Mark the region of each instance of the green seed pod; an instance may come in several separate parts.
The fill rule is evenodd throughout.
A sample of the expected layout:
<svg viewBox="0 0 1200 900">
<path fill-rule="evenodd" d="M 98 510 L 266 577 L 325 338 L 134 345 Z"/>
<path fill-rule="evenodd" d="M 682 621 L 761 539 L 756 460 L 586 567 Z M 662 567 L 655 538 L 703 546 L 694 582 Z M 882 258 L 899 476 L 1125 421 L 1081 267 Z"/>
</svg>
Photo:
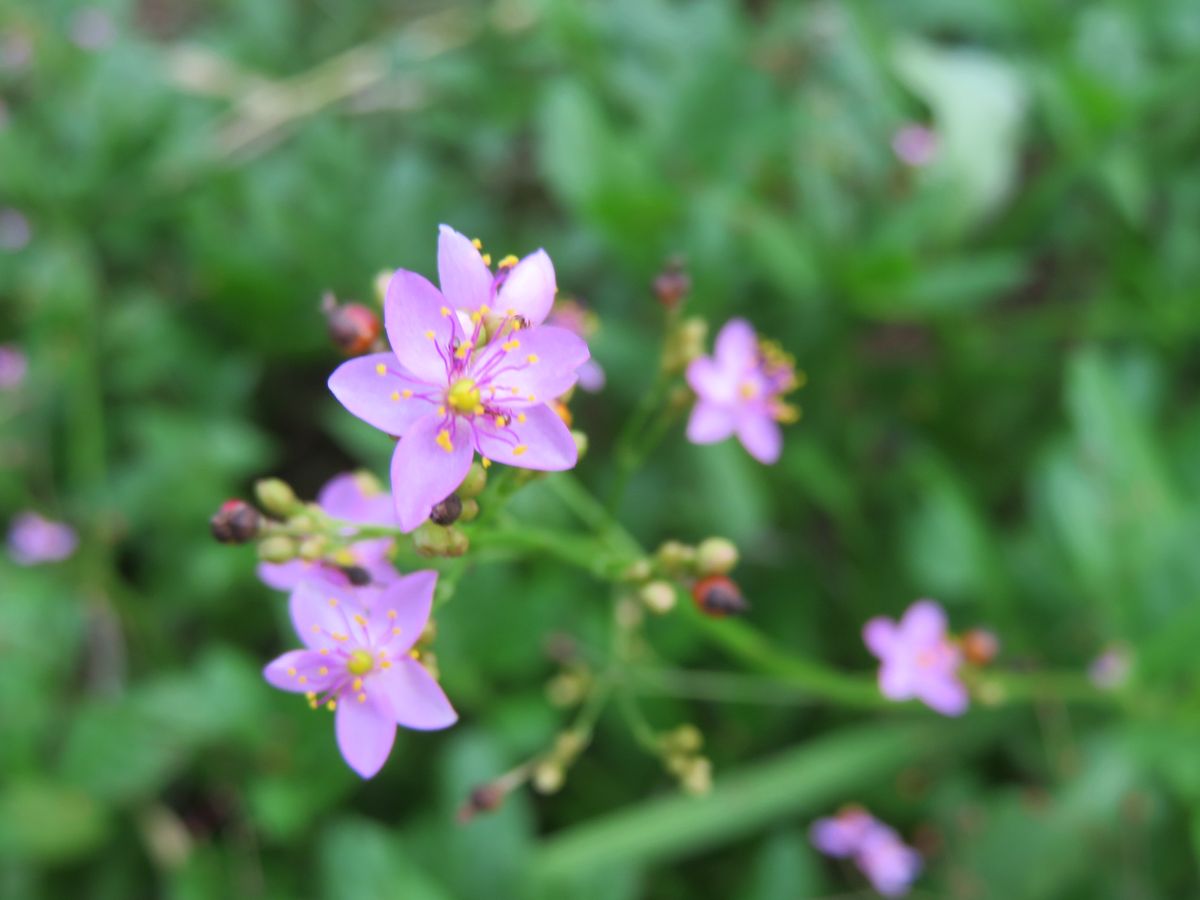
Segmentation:
<svg viewBox="0 0 1200 900">
<path fill-rule="evenodd" d="M 458 495 L 463 499 L 472 499 L 479 496 L 485 488 L 487 483 L 487 471 L 479 462 L 473 462 L 463 482 L 457 490 Z"/>
<path fill-rule="evenodd" d="M 719 537 L 710 537 L 701 542 L 696 549 L 696 570 L 702 576 L 727 574 L 736 566 L 739 559 L 739 553 L 737 547 L 727 539 Z"/>
<path fill-rule="evenodd" d="M 277 478 L 260 479 L 255 485 L 255 493 L 261 507 L 270 514 L 278 518 L 285 519 L 300 511 L 301 505 L 291 487 L 285 482 Z"/>
<path fill-rule="evenodd" d="M 277 563 L 289 562 L 297 556 L 297 545 L 288 537 L 281 535 L 273 535 L 262 540 L 258 545 L 258 557 L 266 562 Z"/>
</svg>

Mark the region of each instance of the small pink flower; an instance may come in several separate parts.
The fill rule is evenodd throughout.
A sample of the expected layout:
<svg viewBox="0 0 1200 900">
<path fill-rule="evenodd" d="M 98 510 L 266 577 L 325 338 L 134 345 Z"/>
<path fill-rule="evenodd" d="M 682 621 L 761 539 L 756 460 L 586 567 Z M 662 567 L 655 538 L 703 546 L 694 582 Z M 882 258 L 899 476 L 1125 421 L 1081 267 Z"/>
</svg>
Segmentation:
<svg viewBox="0 0 1200 900">
<path fill-rule="evenodd" d="M 458 717 L 438 683 L 410 653 L 425 628 L 430 616 L 437 572 L 421 571 L 399 578 L 382 588 L 336 588 L 322 579 L 301 581 L 290 597 L 291 620 L 306 649 L 286 652 L 264 668 L 264 676 L 271 685 L 286 691 L 306 694 L 314 710 L 323 706 L 335 711 L 335 732 L 340 751 L 349 766 L 363 778 L 371 778 L 382 768 L 393 746 L 397 724 L 415 730 L 435 730 L 451 726 Z"/>
<path fill-rule="evenodd" d="M 8 547 L 11 558 L 20 565 L 29 566 L 65 560 L 74 554 L 79 541 L 74 530 L 66 524 L 49 520 L 34 512 L 24 512 L 14 518 L 8 534 Z"/>
<path fill-rule="evenodd" d="M 962 660 L 960 649 L 948 638 L 946 616 L 941 607 L 931 600 L 920 600 L 910 606 L 898 623 L 884 617 L 876 617 L 867 622 L 863 631 L 864 640 L 869 650 L 880 660 L 879 685 L 884 697 L 899 701 L 917 698 L 936 711 L 949 716 L 961 715 L 968 707 L 968 693 L 956 676 Z"/>
<path fill-rule="evenodd" d="M 936 158 L 938 147 L 937 135 L 925 125 L 910 123 L 900 128 L 893 137 L 892 142 L 893 151 L 902 162 L 913 167 L 921 167 L 929 164 Z"/>
<path fill-rule="evenodd" d="M 1114 645 L 1105 649 L 1088 667 L 1088 677 L 1093 685 L 1102 690 L 1112 690 L 1120 687 L 1126 683 L 1132 668 L 1132 662 L 1128 648 L 1121 645 Z"/>
<path fill-rule="evenodd" d="M 390 281 L 384 303 L 385 327 L 393 352 L 360 356 L 341 365 L 328 380 L 331 391 L 350 412 L 384 432 L 400 437 L 390 469 L 398 526 L 407 533 L 426 521 L 432 508 L 462 484 L 476 451 L 486 459 L 536 470 L 564 470 L 575 466 L 578 451 L 568 428 L 548 403 L 575 385 L 578 368 L 590 358 L 586 342 L 565 329 L 540 325 L 550 311 L 556 291 L 554 269 L 542 249 L 493 273 L 472 242 L 451 228 L 442 225 L 438 257 L 441 292 L 419 274 L 399 269 Z"/>
<path fill-rule="evenodd" d="M 357 542 L 344 549 L 334 560 L 309 561 L 298 559 L 283 563 L 259 563 L 257 570 L 258 577 L 268 586 L 278 590 L 291 591 L 304 578 L 321 578 L 337 586 L 350 585 L 353 581 L 347 571 L 357 569 L 365 573 L 376 586 L 385 584 L 396 578 L 399 574 L 386 557 L 392 542 L 388 537 Z M 317 504 L 331 517 L 364 526 L 374 525 L 397 527 L 391 495 L 377 489 L 369 477 L 354 473 L 345 473 L 335 477 L 325 484 L 317 495 Z"/>
<path fill-rule="evenodd" d="M 21 350 L 14 345 L 0 345 L 0 390 L 14 390 L 22 384 L 26 375 L 28 367 L 27 358 Z"/>
<path fill-rule="evenodd" d="M 744 319 L 732 319 L 722 328 L 716 339 L 714 356 L 694 359 L 687 369 L 687 380 L 698 397 L 687 427 L 687 438 L 697 444 L 715 443 L 736 434 L 747 451 L 760 462 L 771 464 L 779 458 L 782 447 L 782 435 L 778 422 L 794 422 L 798 416 L 796 408 L 782 401 L 782 397 L 799 385 L 793 361 L 774 345 L 759 341 L 752 327 Z"/>
<path fill-rule="evenodd" d="M 835 858 L 851 858 L 880 894 L 890 897 L 905 895 L 921 870 L 923 864 L 919 854 L 903 842 L 894 830 L 881 822 L 860 807 L 848 807 L 834 816 L 821 819 L 814 823 L 810 831 L 810 840 L 820 852 Z"/>
</svg>

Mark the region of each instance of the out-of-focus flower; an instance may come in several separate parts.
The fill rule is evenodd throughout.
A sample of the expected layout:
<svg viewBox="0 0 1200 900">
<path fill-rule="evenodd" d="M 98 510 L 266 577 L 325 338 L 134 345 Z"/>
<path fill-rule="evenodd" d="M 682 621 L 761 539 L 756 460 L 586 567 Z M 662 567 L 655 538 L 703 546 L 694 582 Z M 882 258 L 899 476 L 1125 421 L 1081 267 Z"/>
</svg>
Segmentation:
<svg viewBox="0 0 1200 900">
<path fill-rule="evenodd" d="M 1110 690 L 1120 687 L 1127 681 L 1132 668 L 1132 663 L 1128 649 L 1120 645 L 1114 645 L 1105 649 L 1090 665 L 1088 671 L 1089 679 L 1095 687 L 1104 690 Z"/>
<path fill-rule="evenodd" d="M 31 36 L 23 31 L 13 29 L 0 34 L 0 71 L 19 72 L 27 68 L 32 61 L 34 54 L 34 46 Z"/>
<path fill-rule="evenodd" d="M 810 840 L 821 853 L 837 858 L 851 858 L 880 894 L 891 897 L 905 895 L 922 868 L 922 859 L 916 851 L 904 843 L 893 829 L 881 822 L 861 807 L 853 806 L 844 809 L 834 816 L 816 821 L 810 831 Z"/>
<path fill-rule="evenodd" d="M 800 384 L 792 360 L 775 345 L 759 341 L 752 327 L 743 319 L 733 319 L 726 324 L 716 338 L 714 356 L 695 359 L 687 367 L 687 380 L 698 397 L 687 426 L 687 436 L 693 443 L 704 444 L 718 442 L 735 434 L 749 453 L 761 462 L 769 464 L 778 460 L 782 446 L 782 435 L 778 422 L 794 422 L 799 417 L 796 409 L 781 398 Z"/>
<path fill-rule="evenodd" d="M 938 147 L 937 136 L 932 130 L 922 124 L 910 123 L 897 130 L 892 139 L 892 148 L 898 159 L 911 167 L 921 167 L 929 164 L 936 158 Z"/>
<path fill-rule="evenodd" d="M 69 31 L 72 42 L 82 49 L 90 51 L 100 50 L 110 45 L 116 37 L 116 26 L 108 12 L 98 7 L 86 7 L 75 12 L 70 21 Z"/>
<path fill-rule="evenodd" d="M 673 257 L 667 261 L 663 269 L 655 278 L 653 282 L 653 288 L 656 296 L 662 305 L 669 310 L 677 308 L 691 289 L 691 279 L 686 269 L 684 261 L 681 257 Z"/>
<path fill-rule="evenodd" d="M 365 573 L 374 585 L 387 584 L 399 575 L 386 557 L 391 539 L 382 538 L 359 541 L 337 552 L 333 558 L 313 561 L 296 559 L 281 563 L 261 562 L 257 570 L 260 579 L 270 587 L 280 590 L 292 590 L 305 578 L 319 577 L 336 586 L 346 586 L 358 580 L 350 574 L 357 570 Z M 377 525 L 394 527 L 396 523 L 391 497 L 374 483 L 370 476 L 360 473 L 344 473 L 333 478 L 318 492 L 317 503 L 329 516 L 358 525 Z"/>
<path fill-rule="evenodd" d="M 397 725 L 420 730 L 443 729 L 457 721 L 457 715 L 434 677 L 409 653 L 428 624 L 437 575 L 434 571 L 422 571 L 398 578 L 383 588 L 336 588 L 322 579 L 302 580 L 289 598 L 292 622 L 305 648 L 283 654 L 263 669 L 267 682 L 283 690 L 306 694 L 313 709 L 324 707 L 335 711 L 335 730 L 339 748 L 348 765 L 363 778 L 370 778 L 380 770 L 391 751 Z"/>
<path fill-rule="evenodd" d="M 867 647 L 881 662 L 879 673 L 880 690 L 887 698 L 899 701 L 917 698 L 936 711 L 949 716 L 961 715 L 968 707 L 968 693 L 956 675 L 962 661 L 961 651 L 948 636 L 946 616 L 941 607 L 931 600 L 920 600 L 909 607 L 898 623 L 883 616 L 874 618 L 864 625 L 863 636 Z"/>
<path fill-rule="evenodd" d="M 16 345 L 0 345 L 0 390 L 12 390 L 17 388 L 23 383 L 28 367 L 27 357 Z"/>
<path fill-rule="evenodd" d="M 962 635 L 960 643 L 965 660 L 973 666 L 985 666 L 993 662 L 1000 650 L 1000 642 L 995 633 L 986 629 L 977 628 L 969 630 Z"/>
<path fill-rule="evenodd" d="M 597 317 L 576 300 L 565 299 L 557 302 L 547 320 L 547 324 L 563 328 L 586 340 L 592 337 L 598 328 Z M 606 377 L 604 371 L 594 358 L 590 358 L 577 369 L 578 384 L 581 389 L 593 393 L 602 390 L 606 382 Z"/>
<path fill-rule="evenodd" d="M 386 432 L 400 437 L 391 464 L 392 490 L 400 529 L 411 532 L 429 517 L 432 508 L 463 483 L 476 451 L 485 459 L 537 470 L 562 470 L 574 467 L 579 453 L 570 432 L 549 403 L 575 385 L 578 369 L 590 356 L 585 340 L 562 328 L 539 325 L 549 312 L 554 296 L 554 273 L 548 256 L 540 250 L 520 261 L 505 259 L 494 277 L 475 246 L 461 235 L 443 225 L 439 247 L 440 291 L 418 274 L 398 269 L 389 285 L 383 313 L 392 353 L 372 354 L 347 361 L 329 379 L 330 390 L 351 413 Z"/>
<path fill-rule="evenodd" d="M 13 252 L 23 249 L 29 242 L 32 236 L 32 228 L 26 216 L 18 210 L 11 208 L 0 209 L 0 249 Z"/>
<path fill-rule="evenodd" d="M 8 547 L 11 558 L 20 565 L 28 566 L 65 560 L 75 553 L 78 543 L 77 534 L 69 525 L 47 519 L 35 512 L 29 511 L 20 514 L 13 519 L 8 535 Z"/>
</svg>

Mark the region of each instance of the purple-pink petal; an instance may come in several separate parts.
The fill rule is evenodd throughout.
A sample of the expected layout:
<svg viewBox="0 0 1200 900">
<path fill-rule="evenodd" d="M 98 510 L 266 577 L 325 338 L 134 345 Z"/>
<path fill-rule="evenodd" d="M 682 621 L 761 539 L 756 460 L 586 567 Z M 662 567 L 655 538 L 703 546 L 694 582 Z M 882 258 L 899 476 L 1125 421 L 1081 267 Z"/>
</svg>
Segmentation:
<svg viewBox="0 0 1200 900">
<path fill-rule="evenodd" d="M 354 473 L 343 473 L 333 478 L 322 487 L 317 496 L 318 505 L 331 516 L 362 525 L 392 526 L 395 522 L 394 510 L 388 493 L 377 489 L 361 475 Z"/>
<path fill-rule="evenodd" d="M 559 471 L 569 469 L 578 462 L 578 449 L 570 431 L 560 417 L 547 405 L 539 404 L 513 410 L 513 416 L 502 428 L 496 426 L 493 420 L 477 418 L 475 424 L 475 437 L 476 447 L 482 456 L 507 465 L 545 471 Z"/>
<path fill-rule="evenodd" d="M 395 739 L 396 725 L 392 720 L 380 712 L 372 702 L 359 703 L 355 698 L 346 697 L 338 702 L 335 714 L 335 728 L 338 746 L 343 757 L 349 766 L 364 779 L 369 779 L 379 772 L 390 754 Z"/>
<path fill-rule="evenodd" d="M 691 443 L 708 444 L 724 440 L 734 433 L 736 421 L 734 413 L 724 406 L 700 399 L 693 408 L 689 418 L 686 434 Z"/>
<path fill-rule="evenodd" d="M 743 319 L 735 318 L 726 323 L 716 337 L 714 347 L 716 358 L 722 369 L 735 371 L 750 369 L 756 365 L 758 350 L 757 336 L 751 324 Z"/>
<path fill-rule="evenodd" d="M 457 320 L 452 311 L 452 304 L 427 279 L 416 273 L 401 269 L 396 271 L 389 283 L 384 302 L 385 327 L 392 351 L 407 374 L 430 384 L 445 385 L 448 369 L 444 353 L 456 334 Z"/>
<path fill-rule="evenodd" d="M 692 361 L 687 368 L 686 377 L 690 387 L 703 400 L 724 404 L 731 404 L 736 401 L 739 373 L 726 371 L 715 359 L 708 357 L 701 357 Z"/>
<path fill-rule="evenodd" d="M 935 711 L 947 716 L 958 716 L 964 714 L 969 705 L 969 697 L 966 688 L 949 673 L 942 677 L 928 677 L 921 680 L 917 686 L 916 695 L 920 700 Z"/>
<path fill-rule="evenodd" d="M 476 310 L 482 306 L 491 304 L 492 294 L 493 274 L 472 241 L 451 227 L 443 224 L 439 229 L 438 254 L 438 271 L 441 290 L 447 302 L 453 309 Z"/>
<path fill-rule="evenodd" d="M 336 680 L 336 674 L 330 671 L 327 658 L 314 650 L 295 650 L 282 654 L 264 668 L 263 673 L 267 682 L 278 689 L 296 693 L 323 692 L 331 688 Z"/>
<path fill-rule="evenodd" d="M 864 625 L 863 632 L 864 642 L 873 655 L 881 659 L 886 658 L 892 651 L 896 638 L 896 624 L 891 620 L 882 616 L 878 616 L 871 619 Z"/>
<path fill-rule="evenodd" d="M 413 377 L 404 371 L 392 353 L 380 353 L 354 358 L 342 363 L 330 376 L 328 384 L 332 393 L 349 412 L 376 428 L 396 436 L 402 436 L 416 420 L 432 411 L 436 406 L 437 388 Z"/>
<path fill-rule="evenodd" d="M 606 376 L 602 367 L 593 359 L 589 359 L 578 369 L 578 384 L 581 389 L 590 393 L 596 393 L 602 390 L 606 383 Z"/>
<path fill-rule="evenodd" d="M 486 374 L 491 399 L 490 389 L 495 388 L 494 401 L 500 406 L 547 402 L 561 396 L 574 385 L 577 379 L 577 368 L 590 358 L 586 341 L 566 329 L 550 326 L 519 331 L 506 341 L 497 340 L 487 347 L 472 370 Z"/>
<path fill-rule="evenodd" d="M 738 417 L 736 425 L 736 433 L 744 448 L 758 461 L 765 464 L 773 464 L 778 460 L 782 450 L 782 432 L 776 421 L 768 415 L 751 410 L 744 410 Z"/>
<path fill-rule="evenodd" d="M 373 678 L 373 688 L 382 694 L 381 706 L 385 706 L 396 723 L 408 728 L 422 730 L 434 730 L 448 727 L 457 721 L 458 716 L 438 683 L 419 662 L 409 657 L 403 657 L 390 667 Z"/>
<path fill-rule="evenodd" d="M 354 593 L 350 588 L 339 588 L 319 578 L 307 578 L 300 582 L 289 597 L 289 609 L 293 625 L 299 637 L 306 647 L 316 650 L 332 648 L 338 644 L 333 635 L 348 635 L 351 629 L 347 616 L 347 609 L 351 615 L 359 608 Z"/>
<path fill-rule="evenodd" d="M 944 611 L 935 601 L 923 599 L 915 602 L 907 609 L 900 621 L 900 628 L 906 641 L 917 643 L 937 643 L 944 638 L 947 627 L 947 619 Z"/>
<path fill-rule="evenodd" d="M 73 528 L 66 524 L 48 519 L 35 512 L 28 511 L 18 514 L 13 520 L 8 535 L 8 547 L 11 559 L 19 565 L 28 566 L 61 561 L 73 555 L 78 545 L 78 538 Z"/>
<path fill-rule="evenodd" d="M 406 654 L 420 637 L 431 613 L 437 574 L 434 570 L 421 570 L 395 579 L 383 588 L 372 602 L 369 619 L 371 632 L 381 646 L 385 644 L 390 655 Z"/>
<path fill-rule="evenodd" d="M 520 315 L 532 325 L 540 325 L 550 313 L 557 291 L 555 273 L 552 262 L 544 250 L 540 249 L 518 262 L 508 274 L 500 288 L 495 302 L 496 310 L 500 315 Z"/>
<path fill-rule="evenodd" d="M 463 482 L 474 454 L 474 444 L 471 427 L 456 416 L 445 417 L 434 414 L 419 420 L 399 442 L 393 455 L 391 466 L 391 481 L 398 525 L 403 532 L 412 531 L 427 519 L 434 505 L 442 501 Z"/>
</svg>

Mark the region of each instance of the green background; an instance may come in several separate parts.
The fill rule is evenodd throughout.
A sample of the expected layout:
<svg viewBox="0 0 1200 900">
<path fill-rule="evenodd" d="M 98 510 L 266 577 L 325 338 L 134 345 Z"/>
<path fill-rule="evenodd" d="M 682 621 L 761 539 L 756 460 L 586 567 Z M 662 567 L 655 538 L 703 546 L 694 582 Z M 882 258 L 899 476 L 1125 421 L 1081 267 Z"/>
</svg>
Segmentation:
<svg viewBox="0 0 1200 900">
<path fill-rule="evenodd" d="M 1200 7 L 1192 0 L 1000 0 L 812 3 L 518 0 L 471 6 L 290 0 L 101 2 L 117 26 L 113 43 L 89 52 L 69 40 L 75 4 L 0 1 L 0 32 L 33 42 L 28 66 L 0 68 L 0 204 L 28 217 L 31 242 L 0 254 L 0 338 L 29 352 L 31 373 L 22 391 L 0 395 L 0 518 L 31 507 L 78 525 L 83 546 L 67 564 L 24 569 L 0 559 L 0 897 L 595 898 L 812 898 L 865 890 L 857 875 L 818 859 L 805 840 L 807 824 L 850 800 L 866 803 L 929 856 L 918 897 L 1083 900 L 1200 897 L 1195 852 L 1200 835 L 1200 412 L 1195 401 L 1200 320 Z M 206 517 L 261 476 L 278 473 L 310 497 L 329 476 L 362 463 L 383 473 L 390 442 L 337 407 L 324 384 L 336 362 L 317 307 L 322 290 L 368 299 L 376 271 L 400 265 L 433 275 L 439 221 L 481 238 L 493 255 L 547 248 L 564 291 L 586 298 L 603 322 L 592 349 L 610 376 L 606 392 L 575 402 L 576 423 L 592 440 L 578 477 L 601 490 L 611 480 L 613 436 L 649 385 L 663 317 L 648 285 L 668 254 L 685 253 L 696 285 L 689 310 L 719 323 L 740 314 L 794 353 L 810 378 L 780 464 L 765 469 L 732 444 L 694 448 L 677 427 L 632 482 L 622 519 L 647 544 L 723 533 L 738 542 L 752 622 L 792 654 L 867 673 L 861 622 L 933 595 L 959 628 L 987 624 L 1000 635 L 1005 668 L 1080 672 L 1113 641 L 1132 648 L 1135 679 L 1123 704 L 1066 705 L 1049 694 L 949 722 L 919 709 L 858 710 L 769 692 L 721 704 L 651 698 L 644 708 L 658 728 L 692 720 L 703 729 L 718 778 L 712 798 L 687 799 L 611 714 L 557 796 L 516 793 L 500 811 L 460 828 L 453 816 L 468 790 L 544 747 L 568 718 L 544 699 L 550 633 L 599 645 L 609 609 L 606 588 L 551 560 L 473 567 L 439 621 L 438 660 L 463 722 L 445 734 L 402 734 L 383 774 L 363 785 L 339 760 L 328 720 L 262 683 L 258 668 L 291 642 L 280 596 L 255 581 L 253 549 L 214 545 Z M 663 656 L 682 668 L 739 669 L 699 633 L 667 617 L 650 630 Z M 890 138 L 907 120 L 930 121 L 941 139 L 935 164 L 913 171 L 894 158 Z M 518 504 L 521 515 L 554 522 L 551 498 L 535 487 Z"/>
</svg>

